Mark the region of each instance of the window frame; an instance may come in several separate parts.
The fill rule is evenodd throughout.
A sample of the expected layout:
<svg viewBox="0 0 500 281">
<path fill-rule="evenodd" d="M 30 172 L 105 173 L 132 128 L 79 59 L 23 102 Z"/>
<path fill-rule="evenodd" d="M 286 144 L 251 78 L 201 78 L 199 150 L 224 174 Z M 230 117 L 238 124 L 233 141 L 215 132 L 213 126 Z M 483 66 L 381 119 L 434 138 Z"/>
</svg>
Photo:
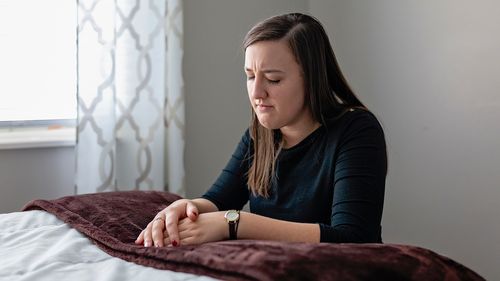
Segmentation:
<svg viewBox="0 0 500 281">
<path fill-rule="evenodd" d="M 26 119 L 16 120 L 8 120 L 8 116 L 4 116 L 5 119 L 0 120 L 0 149 L 45 147 L 66 146 L 71 146 L 76 144 L 76 132 L 78 116 L 78 104 L 76 101 L 74 111 L 74 117 L 66 115 L 62 112 L 60 114 L 55 114 L 54 119 L 44 119 L 43 115 L 37 116 L 37 114 L 32 117 L 41 119 L 30 119 L 27 113 Z M 77 101 L 78 89 L 78 63 L 77 59 L 78 49 L 77 45 L 78 37 L 77 31 L 78 27 L 78 6 L 75 1 L 74 4 L 70 4 L 74 16 L 74 20 L 72 29 L 74 33 L 71 38 L 67 38 L 74 44 L 74 63 L 75 70 L 74 83 L 75 89 L 71 91 L 72 96 L 74 93 L 74 100 Z M 47 11 L 53 11 L 52 14 L 57 16 L 62 10 L 54 10 L 61 7 L 58 1 L 45 2 L 43 5 L 51 4 L 47 6 Z M 12 0 L 12 2 L 4 2 L 8 7 L 18 1 Z M 17 3 L 12 6 L 15 12 L 18 5 L 23 5 L 27 4 Z M 72 119 L 62 119 L 68 117 Z M 8 38 L 11 36 L 6 33 Z M 62 118 L 58 119 L 59 115 Z M 67 58 L 60 58 L 65 60 Z"/>
</svg>

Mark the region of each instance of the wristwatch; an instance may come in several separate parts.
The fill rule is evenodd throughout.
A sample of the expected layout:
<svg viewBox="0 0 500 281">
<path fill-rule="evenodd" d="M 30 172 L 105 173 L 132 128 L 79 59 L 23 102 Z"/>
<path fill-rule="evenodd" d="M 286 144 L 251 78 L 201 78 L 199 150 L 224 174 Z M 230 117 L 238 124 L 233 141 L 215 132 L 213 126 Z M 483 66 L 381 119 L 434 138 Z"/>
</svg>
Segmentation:
<svg viewBox="0 0 500 281">
<path fill-rule="evenodd" d="M 228 210 L 225 214 L 224 216 L 229 227 L 229 239 L 232 240 L 236 240 L 237 238 L 237 232 L 240 215 L 240 211 L 238 210 Z"/>
</svg>

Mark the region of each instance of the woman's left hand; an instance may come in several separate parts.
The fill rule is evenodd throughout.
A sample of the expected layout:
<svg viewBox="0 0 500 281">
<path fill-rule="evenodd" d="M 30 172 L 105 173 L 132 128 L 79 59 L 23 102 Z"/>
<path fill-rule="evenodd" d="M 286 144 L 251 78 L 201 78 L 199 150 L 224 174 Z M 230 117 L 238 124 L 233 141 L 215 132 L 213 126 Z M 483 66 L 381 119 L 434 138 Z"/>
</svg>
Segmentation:
<svg viewBox="0 0 500 281">
<path fill-rule="evenodd" d="M 225 212 L 219 212 L 211 212 L 199 214 L 198 218 L 194 221 L 187 217 L 179 221 L 178 228 L 179 233 L 180 245 L 188 245 L 219 241 L 224 240 L 228 238 L 228 225 L 224 217 Z M 171 245 L 171 242 L 166 231 L 164 234 L 164 245 Z"/>
</svg>

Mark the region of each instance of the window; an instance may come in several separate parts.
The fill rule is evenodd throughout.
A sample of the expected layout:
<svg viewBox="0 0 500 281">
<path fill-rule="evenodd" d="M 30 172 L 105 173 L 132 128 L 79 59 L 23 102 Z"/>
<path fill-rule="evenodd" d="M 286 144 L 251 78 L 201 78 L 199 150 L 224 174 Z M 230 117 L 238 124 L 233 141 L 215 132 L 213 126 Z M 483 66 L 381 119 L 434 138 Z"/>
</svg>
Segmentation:
<svg viewBox="0 0 500 281">
<path fill-rule="evenodd" d="M 75 121 L 77 109 L 77 102 L 76 98 L 77 84 L 76 42 L 77 38 L 77 12 L 76 1 L 66 0 L 0 0 L 0 126 L 22 124 L 50 123 L 50 121 L 70 120 Z"/>
</svg>

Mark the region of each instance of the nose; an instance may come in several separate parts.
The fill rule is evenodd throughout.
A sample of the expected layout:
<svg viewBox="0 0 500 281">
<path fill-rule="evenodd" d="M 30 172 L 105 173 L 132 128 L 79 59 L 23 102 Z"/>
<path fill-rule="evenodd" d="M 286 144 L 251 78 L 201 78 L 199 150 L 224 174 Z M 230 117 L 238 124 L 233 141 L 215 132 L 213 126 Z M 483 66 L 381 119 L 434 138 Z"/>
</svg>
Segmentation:
<svg viewBox="0 0 500 281">
<path fill-rule="evenodd" d="M 253 79 L 255 80 L 249 82 L 248 87 L 248 91 L 251 99 L 256 100 L 262 99 L 268 96 L 263 82 L 262 79 L 257 76 Z"/>
</svg>

